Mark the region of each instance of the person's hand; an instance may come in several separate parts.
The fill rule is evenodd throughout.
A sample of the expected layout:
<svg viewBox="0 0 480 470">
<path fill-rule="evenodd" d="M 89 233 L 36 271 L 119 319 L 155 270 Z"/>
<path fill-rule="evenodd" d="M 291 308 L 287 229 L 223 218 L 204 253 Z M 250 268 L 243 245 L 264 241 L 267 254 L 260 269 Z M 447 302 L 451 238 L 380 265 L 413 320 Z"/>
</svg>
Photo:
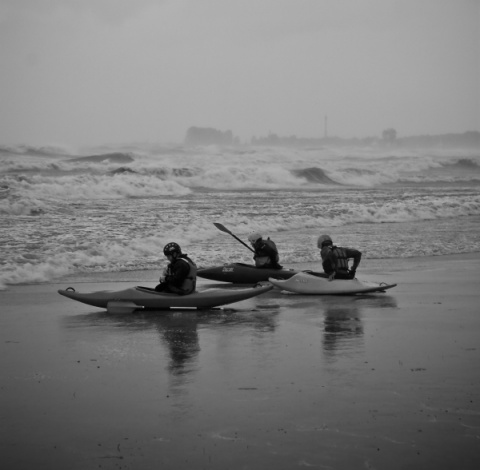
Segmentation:
<svg viewBox="0 0 480 470">
<path fill-rule="evenodd" d="M 163 271 L 161 277 L 160 275 L 159 281 L 160 283 L 164 283 L 166 279 L 168 273 L 168 269 L 166 266 Z"/>
<path fill-rule="evenodd" d="M 328 279 L 329 281 L 333 281 L 335 277 L 335 273 L 336 274 L 334 271 L 331 275 L 329 275 Z"/>
<path fill-rule="evenodd" d="M 356 270 L 350 270 L 349 273 L 351 279 L 354 279 L 356 275 Z"/>
</svg>

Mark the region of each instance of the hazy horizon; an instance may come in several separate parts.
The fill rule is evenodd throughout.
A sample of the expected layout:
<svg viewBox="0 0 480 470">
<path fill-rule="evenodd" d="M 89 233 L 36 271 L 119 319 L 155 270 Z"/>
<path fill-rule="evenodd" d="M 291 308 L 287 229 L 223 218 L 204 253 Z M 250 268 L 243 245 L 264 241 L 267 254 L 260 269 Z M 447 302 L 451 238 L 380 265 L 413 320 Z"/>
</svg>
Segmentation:
<svg viewBox="0 0 480 470">
<path fill-rule="evenodd" d="M 128 142 L 182 142 L 189 126 L 230 130 L 243 141 L 272 133 L 282 136 L 295 135 L 300 138 L 324 138 L 324 118 L 328 115 L 328 135 L 347 139 L 381 135 L 383 129 L 394 128 L 399 136 L 436 135 L 480 130 L 480 3 L 476 0 L 228 0 L 44 0 L 0 0 L 0 143 L 88 145 Z"/>
</svg>

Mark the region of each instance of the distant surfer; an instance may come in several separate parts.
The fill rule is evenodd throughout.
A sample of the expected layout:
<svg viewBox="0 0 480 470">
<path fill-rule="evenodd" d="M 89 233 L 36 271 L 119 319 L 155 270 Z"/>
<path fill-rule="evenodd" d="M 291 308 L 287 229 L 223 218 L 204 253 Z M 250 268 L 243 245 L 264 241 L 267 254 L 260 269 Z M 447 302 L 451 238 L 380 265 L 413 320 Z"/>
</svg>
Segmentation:
<svg viewBox="0 0 480 470">
<path fill-rule="evenodd" d="M 321 249 L 322 266 L 326 275 L 330 281 L 334 279 L 354 279 L 356 274 L 356 270 L 359 266 L 362 254 L 360 251 L 352 248 L 338 247 L 334 245 L 330 235 L 319 235 L 317 242 L 317 246 Z M 349 268 L 348 259 L 353 259 L 352 267 Z"/>
<path fill-rule="evenodd" d="M 279 254 L 275 243 L 269 238 L 264 241 L 262 233 L 254 232 L 247 237 L 254 249 L 255 254 L 254 255 L 255 264 L 257 268 L 267 268 L 282 269 L 282 267 L 279 263 Z"/>
<path fill-rule="evenodd" d="M 196 287 L 196 280 L 197 266 L 186 254 L 182 254 L 180 246 L 174 242 L 166 244 L 163 250 L 164 254 L 169 261 L 169 263 L 160 279 L 160 283 L 155 287 L 155 291 L 159 292 L 174 293 L 181 295 L 187 295 L 193 293 Z"/>
</svg>

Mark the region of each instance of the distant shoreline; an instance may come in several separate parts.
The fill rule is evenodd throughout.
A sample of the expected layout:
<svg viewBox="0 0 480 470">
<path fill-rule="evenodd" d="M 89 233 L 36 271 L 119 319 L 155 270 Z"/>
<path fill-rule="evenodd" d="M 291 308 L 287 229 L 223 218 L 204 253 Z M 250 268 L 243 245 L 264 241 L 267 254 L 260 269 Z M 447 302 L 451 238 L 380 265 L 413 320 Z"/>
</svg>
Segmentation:
<svg viewBox="0 0 480 470">
<path fill-rule="evenodd" d="M 334 136 L 314 137 L 281 136 L 270 132 L 267 136 L 251 137 L 250 145 L 264 145 L 296 147 L 332 145 L 337 146 L 368 146 L 375 145 L 384 147 L 417 148 L 465 148 L 480 149 L 480 131 L 467 131 L 463 133 L 450 133 L 435 135 L 429 135 L 399 136 L 394 128 L 383 130 L 381 136 L 368 136 L 360 138 L 343 138 Z M 234 135 L 231 130 L 223 131 L 212 128 L 191 127 L 187 130 L 184 142 L 187 145 L 241 145 L 240 139 Z"/>
</svg>

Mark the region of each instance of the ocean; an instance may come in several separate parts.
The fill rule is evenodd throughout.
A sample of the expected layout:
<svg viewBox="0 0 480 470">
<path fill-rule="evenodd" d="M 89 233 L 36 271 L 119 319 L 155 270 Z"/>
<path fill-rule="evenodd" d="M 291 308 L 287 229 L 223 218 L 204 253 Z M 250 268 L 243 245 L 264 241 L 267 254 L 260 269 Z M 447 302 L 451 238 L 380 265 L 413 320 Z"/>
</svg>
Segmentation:
<svg viewBox="0 0 480 470">
<path fill-rule="evenodd" d="M 132 144 L 73 149 L 60 147 L 0 146 L 0 290 L 16 284 L 49 282 L 67 276 L 151 269 L 154 283 L 166 263 L 162 250 L 166 243 L 176 241 L 201 267 L 233 262 L 252 262 L 251 252 L 231 236 L 218 230 L 213 224 L 219 222 L 245 242 L 250 231 L 259 231 L 276 242 L 281 264 L 288 267 L 300 263 L 320 264 L 316 240 L 319 234 L 330 234 L 337 245 L 357 248 L 364 254 L 357 275 L 369 259 L 392 259 L 480 252 L 480 151 L 443 149 L 425 150 L 379 147 L 362 148 L 340 147 L 281 148 L 257 146 L 217 147 L 188 147 L 180 145 Z"/>
</svg>

